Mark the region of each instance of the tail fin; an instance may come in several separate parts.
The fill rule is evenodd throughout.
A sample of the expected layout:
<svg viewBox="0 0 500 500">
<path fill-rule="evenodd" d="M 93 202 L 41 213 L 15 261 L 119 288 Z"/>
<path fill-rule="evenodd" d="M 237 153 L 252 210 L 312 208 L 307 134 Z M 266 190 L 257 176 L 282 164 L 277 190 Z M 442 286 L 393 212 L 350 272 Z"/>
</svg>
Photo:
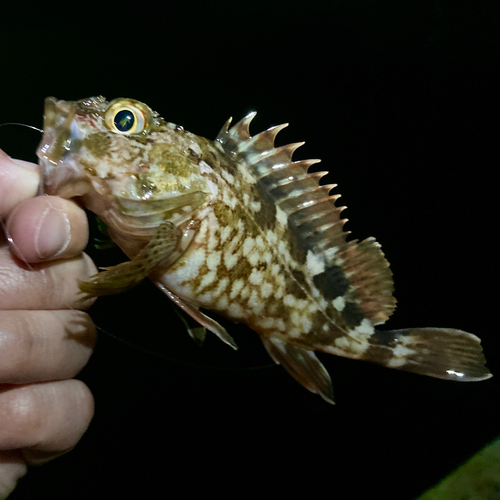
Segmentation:
<svg viewBox="0 0 500 500">
<path fill-rule="evenodd" d="M 383 331 L 377 331 L 370 338 L 370 348 L 365 352 L 363 359 L 394 368 L 448 380 L 461 381 L 477 381 L 489 379 L 492 375 L 485 365 L 486 361 L 482 352 L 479 338 L 472 334 L 460 330 L 444 328 L 412 328 L 403 330 Z"/>
</svg>

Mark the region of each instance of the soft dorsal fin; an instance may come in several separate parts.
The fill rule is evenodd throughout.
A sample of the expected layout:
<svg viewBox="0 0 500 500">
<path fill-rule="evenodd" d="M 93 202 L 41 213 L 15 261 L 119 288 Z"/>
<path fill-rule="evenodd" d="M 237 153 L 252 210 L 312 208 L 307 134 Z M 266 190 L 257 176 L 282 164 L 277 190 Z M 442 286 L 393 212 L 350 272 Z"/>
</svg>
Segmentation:
<svg viewBox="0 0 500 500">
<path fill-rule="evenodd" d="M 293 152 L 304 143 L 296 143 L 275 147 L 275 137 L 287 124 L 278 125 L 254 136 L 250 135 L 249 126 L 256 113 L 252 112 L 230 128 L 231 119 L 228 120 L 217 136 L 216 141 L 221 144 L 225 151 L 246 165 L 248 172 L 267 199 L 271 200 L 282 211 L 298 247 L 310 259 L 309 274 L 315 285 L 325 298 L 336 299 L 342 290 L 341 300 L 337 303 L 340 311 L 345 300 L 355 302 L 365 317 L 375 324 L 385 323 L 395 309 L 396 301 L 393 295 L 393 283 L 391 271 L 379 244 L 372 237 L 361 241 L 345 241 L 349 233 L 342 230 L 347 219 L 341 219 L 341 212 L 347 207 L 338 207 L 335 203 L 341 195 L 329 195 L 335 184 L 320 185 L 319 181 L 327 172 L 308 172 L 310 166 L 320 161 L 313 159 L 292 161 Z"/>
</svg>

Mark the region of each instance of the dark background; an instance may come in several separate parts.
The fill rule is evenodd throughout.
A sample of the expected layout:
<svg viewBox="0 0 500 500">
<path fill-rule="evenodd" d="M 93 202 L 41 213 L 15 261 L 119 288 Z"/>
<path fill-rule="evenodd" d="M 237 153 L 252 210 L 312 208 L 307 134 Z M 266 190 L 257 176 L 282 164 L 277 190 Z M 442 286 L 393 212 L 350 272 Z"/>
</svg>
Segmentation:
<svg viewBox="0 0 500 500">
<path fill-rule="evenodd" d="M 447 382 L 326 355 L 320 357 L 332 375 L 337 405 L 332 407 L 300 387 L 280 368 L 272 365 L 256 335 L 241 326 L 225 324 L 241 348 L 236 353 L 211 335 L 202 349 L 191 342 L 165 297 L 148 282 L 123 296 L 100 299 L 91 312 L 98 326 L 157 355 L 144 352 L 102 334 L 93 357 L 80 376 L 94 392 L 97 412 L 88 432 L 72 453 L 27 474 L 11 499 L 166 498 L 196 498 L 202 495 L 220 498 L 358 498 L 412 499 L 434 484 L 499 434 L 498 247 L 498 179 L 499 153 L 498 2 L 429 1 L 409 2 L 390 1 L 340 2 L 331 0 L 301 2 L 227 1 L 153 6 L 145 1 L 132 8 L 81 7 L 72 11 L 29 10 L 3 17 L 0 33 L 0 122 L 17 121 L 41 127 L 44 96 L 75 99 L 96 95 L 131 97 L 144 101 L 168 120 L 212 139 L 229 116 L 239 119 L 250 110 L 258 110 L 252 132 L 286 121 L 291 126 L 280 134 L 278 144 L 306 140 L 295 158 L 323 158 L 318 168 L 331 170 L 330 180 L 338 184 L 354 238 L 376 236 L 392 265 L 399 307 L 385 327 L 393 329 L 415 326 L 456 327 L 479 335 L 495 378 L 481 383 L 464 384 Z M 12 156 L 32 160 L 39 136 L 33 131 L 2 128 L 0 146 Z M 100 266 L 121 258 L 115 250 L 92 252 Z"/>
</svg>

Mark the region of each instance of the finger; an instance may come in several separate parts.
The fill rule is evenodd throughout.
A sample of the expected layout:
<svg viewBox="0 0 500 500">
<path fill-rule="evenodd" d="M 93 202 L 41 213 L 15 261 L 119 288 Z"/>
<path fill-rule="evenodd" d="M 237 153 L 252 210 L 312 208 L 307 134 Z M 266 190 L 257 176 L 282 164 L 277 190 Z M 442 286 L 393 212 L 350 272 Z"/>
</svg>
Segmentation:
<svg viewBox="0 0 500 500">
<path fill-rule="evenodd" d="M 32 163 L 11 159 L 4 151 L 0 150 L 0 218 L 6 217 L 14 207 L 24 200 L 34 197 L 37 193 L 39 182 L 39 177 L 38 166 Z"/>
<path fill-rule="evenodd" d="M 10 450 L 8 451 L 0 451 L 0 500 L 6 499 L 15 488 L 19 479 L 25 475 L 27 471 L 27 467 L 20 451 L 18 450 Z"/>
<path fill-rule="evenodd" d="M 96 330 L 90 317 L 84 312 L 73 310 L 49 311 L 0 311 L 0 383 L 8 383 L 15 384 L 53 380 L 61 380 L 74 377 L 86 364 L 92 353 L 96 338 Z"/>
<path fill-rule="evenodd" d="M 86 214 L 77 204 L 72 201 L 53 196 L 41 196 L 24 201 L 10 213 L 7 224 L 7 231 L 12 240 L 12 248 L 19 258 L 33 263 L 56 259 L 74 257 L 83 251 L 88 241 L 88 226 Z"/>
<path fill-rule="evenodd" d="M 76 303 L 80 298 L 78 284 L 78 280 L 87 280 L 92 275 L 96 274 L 97 270 L 93 262 L 85 253 L 71 259 L 60 260 L 24 266 L 14 257 L 6 247 L 0 249 L 0 310 L 55 310 L 72 308 L 83 310 L 87 309 L 95 300 L 89 300 L 82 303 Z"/>
<path fill-rule="evenodd" d="M 37 464 L 45 462 L 69 450 L 75 446 L 86 430 L 93 416 L 94 410 L 94 402 L 91 392 L 85 384 L 78 380 L 74 379 L 19 386 L 9 385 L 0 390 L 0 450 L 22 449 L 22 455 L 28 464 Z"/>
</svg>

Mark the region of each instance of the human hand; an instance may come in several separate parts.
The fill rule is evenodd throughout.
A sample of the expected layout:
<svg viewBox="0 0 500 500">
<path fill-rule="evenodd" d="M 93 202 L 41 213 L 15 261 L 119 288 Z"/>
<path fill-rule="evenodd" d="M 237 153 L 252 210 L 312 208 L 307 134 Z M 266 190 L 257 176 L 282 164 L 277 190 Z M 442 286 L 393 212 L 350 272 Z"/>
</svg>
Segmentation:
<svg viewBox="0 0 500 500">
<path fill-rule="evenodd" d="M 27 465 L 39 465 L 72 449 L 87 429 L 93 415 L 93 397 L 85 384 L 72 378 L 85 366 L 93 350 L 96 333 L 90 317 L 83 311 L 91 305 L 91 300 L 79 305 L 77 279 L 85 280 L 98 271 L 88 256 L 82 253 L 88 239 L 88 228 L 85 214 L 74 202 L 51 196 L 36 197 L 39 178 L 37 165 L 11 159 L 0 149 L 0 218 L 7 221 L 7 236 L 0 225 L 0 500 L 7 498 L 16 486 L 17 480 L 27 472 Z"/>
</svg>

